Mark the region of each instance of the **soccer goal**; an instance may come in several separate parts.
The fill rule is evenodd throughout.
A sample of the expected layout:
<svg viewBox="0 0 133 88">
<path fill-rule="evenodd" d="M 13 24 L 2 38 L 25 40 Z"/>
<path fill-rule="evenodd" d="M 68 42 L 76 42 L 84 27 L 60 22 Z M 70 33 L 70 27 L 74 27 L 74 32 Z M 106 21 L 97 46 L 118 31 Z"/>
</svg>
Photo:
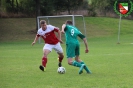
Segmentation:
<svg viewBox="0 0 133 88">
<path fill-rule="evenodd" d="M 85 20 L 83 15 L 58 15 L 56 16 L 39 16 L 37 17 L 38 29 L 40 28 L 40 20 L 44 20 L 48 23 L 46 24 L 50 24 L 59 28 L 60 28 L 61 31 L 62 25 L 63 24 L 64 24 L 66 20 L 71 20 L 72 21 L 74 26 L 76 26 L 85 36 L 86 34 L 86 27 Z M 41 43 L 41 39 L 39 37 L 39 43 Z"/>
</svg>

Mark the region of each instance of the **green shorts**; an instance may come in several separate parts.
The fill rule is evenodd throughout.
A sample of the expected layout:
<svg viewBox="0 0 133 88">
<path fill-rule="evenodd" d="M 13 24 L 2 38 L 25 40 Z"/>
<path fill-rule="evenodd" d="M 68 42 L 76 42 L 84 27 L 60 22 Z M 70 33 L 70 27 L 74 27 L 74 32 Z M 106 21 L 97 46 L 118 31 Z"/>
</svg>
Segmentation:
<svg viewBox="0 0 133 88">
<path fill-rule="evenodd" d="M 66 44 L 66 50 L 67 58 L 74 58 L 75 56 L 79 56 L 80 52 L 80 45 L 78 44 Z"/>
</svg>

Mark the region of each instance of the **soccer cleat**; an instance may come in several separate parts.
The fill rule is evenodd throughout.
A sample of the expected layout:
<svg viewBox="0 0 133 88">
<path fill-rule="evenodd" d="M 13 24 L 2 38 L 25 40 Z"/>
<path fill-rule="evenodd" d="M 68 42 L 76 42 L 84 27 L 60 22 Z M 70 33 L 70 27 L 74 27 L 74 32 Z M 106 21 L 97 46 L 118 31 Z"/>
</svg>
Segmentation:
<svg viewBox="0 0 133 88">
<path fill-rule="evenodd" d="M 61 62 L 59 62 L 58 65 L 60 68 L 62 66 Z"/>
<path fill-rule="evenodd" d="M 82 75 L 83 71 L 83 69 L 81 72 Z"/>
<path fill-rule="evenodd" d="M 87 72 L 87 74 L 91 74 L 91 72 Z"/>
<path fill-rule="evenodd" d="M 87 66 L 85 64 L 84 68 L 88 74 L 91 74 L 91 72 Z"/>
<path fill-rule="evenodd" d="M 39 66 L 40 70 L 45 71 L 46 71 L 46 68 L 41 65 Z"/>
<path fill-rule="evenodd" d="M 85 65 L 86 64 L 82 64 L 81 68 L 80 66 L 79 74 L 82 74 L 83 73 L 83 69 Z"/>
</svg>

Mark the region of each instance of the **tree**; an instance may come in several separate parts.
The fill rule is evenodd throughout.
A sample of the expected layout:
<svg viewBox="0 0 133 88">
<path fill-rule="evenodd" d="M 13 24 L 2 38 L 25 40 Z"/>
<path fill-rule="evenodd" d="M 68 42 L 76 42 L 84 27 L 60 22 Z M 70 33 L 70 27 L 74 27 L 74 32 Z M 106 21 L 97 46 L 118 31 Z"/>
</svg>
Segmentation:
<svg viewBox="0 0 133 88">
<path fill-rule="evenodd" d="M 1 0 L 0 1 L 0 8 L 1 6 Z"/>
<path fill-rule="evenodd" d="M 36 30 L 38 30 L 38 25 L 37 20 L 37 16 L 40 16 L 40 0 L 35 0 L 36 4 Z"/>
<path fill-rule="evenodd" d="M 19 10 L 18 0 L 16 0 L 16 7 L 17 15 Z"/>
<path fill-rule="evenodd" d="M 55 11 L 60 11 L 58 12 L 62 11 L 66 11 L 67 9 L 69 15 L 70 13 L 71 15 L 71 10 L 75 10 L 74 9 L 79 7 L 81 4 L 82 6 L 83 0 L 54 0 L 54 3 Z"/>
<path fill-rule="evenodd" d="M 98 11 L 102 13 L 102 15 L 103 13 L 105 17 L 107 12 L 112 12 L 114 9 L 114 7 L 113 7 L 116 0 L 101 0 L 103 1 L 96 0 L 92 0 L 91 9 L 92 10 L 94 10 L 92 11 L 98 13 Z"/>
<path fill-rule="evenodd" d="M 35 0 L 36 4 L 36 17 L 40 15 L 40 0 Z"/>
<path fill-rule="evenodd" d="M 40 4 L 40 11 L 41 15 L 53 15 L 54 11 L 53 0 L 42 0 Z"/>
</svg>

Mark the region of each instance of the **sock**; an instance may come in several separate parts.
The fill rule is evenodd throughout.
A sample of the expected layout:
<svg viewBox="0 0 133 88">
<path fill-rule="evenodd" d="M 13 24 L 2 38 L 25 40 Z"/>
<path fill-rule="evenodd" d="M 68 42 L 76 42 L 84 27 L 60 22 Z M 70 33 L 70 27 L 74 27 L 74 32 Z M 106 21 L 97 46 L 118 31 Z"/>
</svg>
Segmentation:
<svg viewBox="0 0 133 88">
<path fill-rule="evenodd" d="M 85 64 L 83 61 L 79 63 L 84 64 Z"/>
<path fill-rule="evenodd" d="M 84 70 L 85 68 L 86 72 L 91 73 L 91 72 L 87 66 L 86 67 L 86 64 Z M 83 61 L 79 63 L 84 64 L 86 63 L 83 62 Z"/>
<path fill-rule="evenodd" d="M 43 57 L 42 60 L 42 66 L 46 67 L 47 62 L 47 58 L 45 57 Z"/>
<path fill-rule="evenodd" d="M 64 57 L 57 57 L 59 58 L 59 62 L 62 62 L 63 58 Z"/>
<path fill-rule="evenodd" d="M 80 62 L 74 61 L 72 63 L 73 66 L 80 67 L 83 65 L 79 63 Z"/>
</svg>

